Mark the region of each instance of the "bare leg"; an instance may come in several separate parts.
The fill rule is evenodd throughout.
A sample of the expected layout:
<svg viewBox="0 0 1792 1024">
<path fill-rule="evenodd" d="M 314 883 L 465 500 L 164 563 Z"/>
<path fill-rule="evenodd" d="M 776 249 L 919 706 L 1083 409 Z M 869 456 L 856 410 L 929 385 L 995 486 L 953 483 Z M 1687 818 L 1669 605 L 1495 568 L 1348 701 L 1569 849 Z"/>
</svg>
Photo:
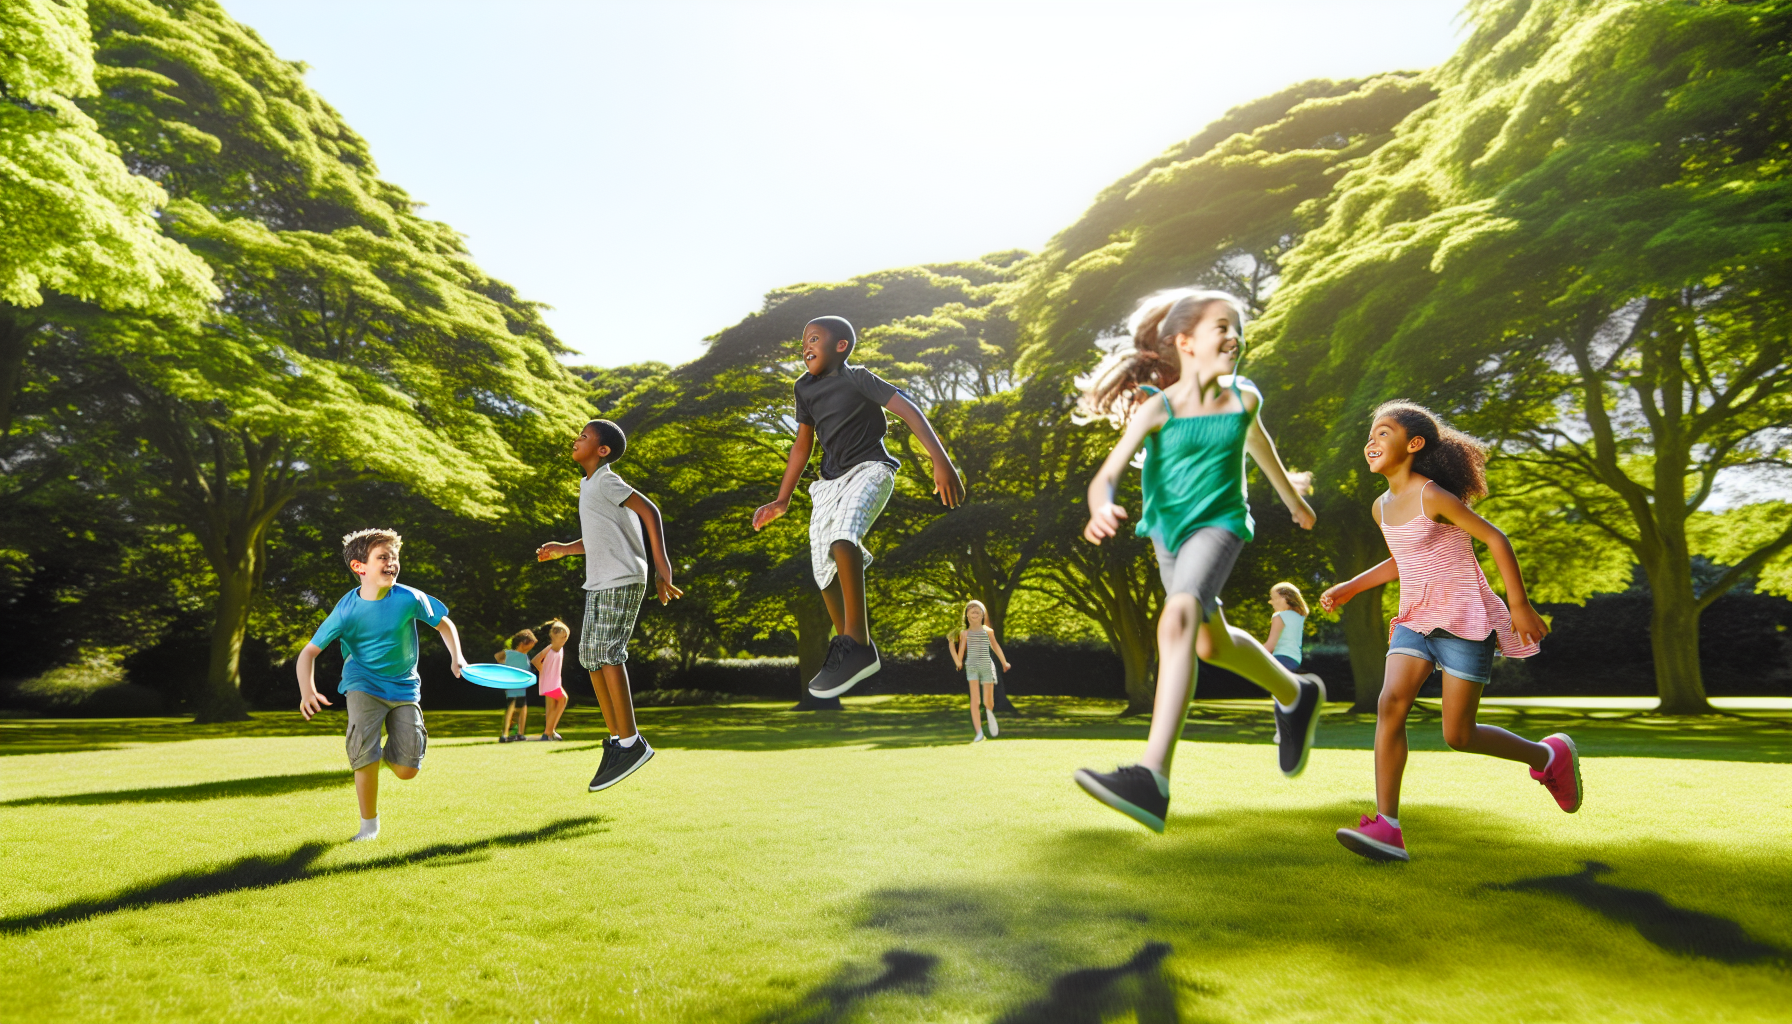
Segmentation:
<svg viewBox="0 0 1792 1024">
<path fill-rule="evenodd" d="M 526 736 L 527 728 L 528 706 L 525 698 L 517 701 L 518 711 L 517 735 Z"/>
<path fill-rule="evenodd" d="M 618 736 L 618 719 L 612 705 L 612 700 L 605 679 L 604 669 L 589 670 L 588 674 L 598 701 L 603 719 L 609 735 Z"/>
<path fill-rule="evenodd" d="M 615 716 L 613 728 L 620 739 L 626 739 L 638 733 L 626 665 L 603 665 L 601 671 L 611 710 Z M 605 720 L 610 720 L 608 711 Z"/>
<path fill-rule="evenodd" d="M 1195 649 L 1200 659 L 1239 675 L 1268 691 L 1286 707 L 1295 703 L 1299 696 L 1298 679 L 1284 667 L 1250 634 L 1229 625 L 1224 618 L 1223 609 L 1218 609 L 1199 629 Z"/>
<path fill-rule="evenodd" d="M 1181 733 L 1189 702 L 1194 689 L 1196 670 L 1193 651 L 1196 624 L 1198 620 L 1197 603 L 1191 595 L 1178 593 L 1168 596 L 1158 627 L 1159 672 L 1146 752 L 1139 763 L 1164 775 L 1169 773 L 1176 743 Z"/>
<path fill-rule="evenodd" d="M 982 701 L 985 708 L 993 712 L 994 704 L 994 699 L 995 683 L 982 683 Z"/>
<path fill-rule="evenodd" d="M 1408 754 L 1406 719 L 1420 689 L 1432 672 L 1432 662 L 1405 654 L 1389 654 L 1386 661 L 1383 687 L 1379 697 L 1374 750 L 1378 813 L 1386 817 L 1398 817 L 1401 784 Z"/>
<path fill-rule="evenodd" d="M 1477 753 L 1525 763 L 1534 770 L 1541 771 L 1548 762 L 1551 752 L 1547 746 L 1527 740 L 1496 726 L 1477 725 L 1475 719 L 1483 684 L 1472 683 L 1445 672 L 1443 676 L 1443 733 L 1447 744 L 1454 750 Z"/>
<path fill-rule="evenodd" d="M 830 547 L 836 563 L 836 578 L 830 588 L 839 587 L 836 601 L 829 601 L 830 615 L 834 617 L 837 632 L 851 637 L 860 644 L 869 644 L 864 573 L 862 555 L 857 545 L 851 541 L 837 540 Z M 824 601 L 828 599 L 827 591 L 823 591 Z"/>
<path fill-rule="evenodd" d="M 981 733 L 982 729 L 980 698 L 980 684 L 974 681 L 969 683 L 970 705 L 970 716 L 974 733 Z"/>
<path fill-rule="evenodd" d="M 546 722 L 543 735 L 550 737 L 557 733 L 557 725 L 567 705 L 567 700 L 563 698 L 549 698 L 547 702 L 546 715 Z"/>
<path fill-rule="evenodd" d="M 381 762 L 376 761 L 354 771 L 354 783 L 361 819 L 368 820 L 377 817 L 378 808 L 379 771 Z"/>
</svg>

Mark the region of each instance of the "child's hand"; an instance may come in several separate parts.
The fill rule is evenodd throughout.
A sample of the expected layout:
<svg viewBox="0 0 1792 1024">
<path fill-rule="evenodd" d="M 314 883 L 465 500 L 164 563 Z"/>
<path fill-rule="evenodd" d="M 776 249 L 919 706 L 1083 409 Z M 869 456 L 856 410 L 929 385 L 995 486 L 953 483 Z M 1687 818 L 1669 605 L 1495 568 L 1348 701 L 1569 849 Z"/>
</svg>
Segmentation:
<svg viewBox="0 0 1792 1024">
<path fill-rule="evenodd" d="M 683 597 L 683 591 L 672 584 L 670 580 L 664 576 L 657 576 L 655 581 L 658 598 L 662 606 L 667 605 L 672 599 Z"/>
<path fill-rule="evenodd" d="M 455 677 L 460 678 L 467 663 L 463 656 L 456 652 L 451 656 L 451 670 Z M 502 655 L 495 659 L 495 661 L 502 661 Z"/>
<path fill-rule="evenodd" d="M 1549 632 L 1548 625 L 1542 618 L 1528 603 L 1528 601 L 1511 607 L 1513 627 L 1526 644 L 1540 642 Z"/>
<path fill-rule="evenodd" d="M 308 721 L 321 710 L 321 706 L 328 706 L 333 703 L 316 690 L 313 689 L 302 694 L 299 708 L 304 717 Z"/>
<path fill-rule="evenodd" d="M 788 510 L 789 499 L 781 499 L 755 509 L 752 522 L 753 528 L 757 531 L 781 516 Z"/>
<path fill-rule="evenodd" d="M 1003 668 L 1004 672 L 1011 670 L 1011 664 L 1005 660 L 1003 663 Z"/>
<path fill-rule="evenodd" d="M 933 463 L 934 492 L 947 508 L 955 508 L 964 502 L 965 487 L 954 465 L 948 460 L 940 460 Z"/>
<path fill-rule="evenodd" d="M 1312 530 L 1316 522 L 1316 514 L 1308 504 L 1302 499 L 1298 499 L 1298 507 L 1291 509 L 1293 521 L 1303 529 Z"/>
<path fill-rule="evenodd" d="M 1310 471 L 1288 471 L 1286 475 L 1293 490 L 1297 495 L 1313 494 L 1313 482 L 1314 474 Z"/>
<path fill-rule="evenodd" d="M 1319 598 L 1319 603 L 1322 610 L 1329 613 L 1335 611 L 1340 608 L 1354 596 L 1346 588 L 1346 584 L 1337 584 L 1324 591 Z"/>
<path fill-rule="evenodd" d="M 1117 535 L 1120 520 L 1127 519 L 1127 514 L 1123 507 L 1113 503 L 1091 508 L 1091 517 L 1083 532 L 1083 537 L 1091 543 L 1098 544 L 1105 538 Z"/>
<path fill-rule="evenodd" d="M 539 561 L 543 562 L 556 559 L 564 556 L 569 545 L 550 541 L 538 547 L 536 554 Z"/>
</svg>

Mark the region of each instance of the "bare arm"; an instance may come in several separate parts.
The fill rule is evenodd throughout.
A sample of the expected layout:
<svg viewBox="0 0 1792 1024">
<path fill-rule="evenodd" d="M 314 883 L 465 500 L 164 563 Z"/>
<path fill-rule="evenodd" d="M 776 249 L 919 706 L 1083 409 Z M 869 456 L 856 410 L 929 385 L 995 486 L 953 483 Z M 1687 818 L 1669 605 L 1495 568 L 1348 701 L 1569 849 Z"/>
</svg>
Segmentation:
<svg viewBox="0 0 1792 1024">
<path fill-rule="evenodd" d="M 1278 616 L 1272 616 L 1271 623 L 1264 645 L 1265 648 L 1273 651 L 1279 639 L 1284 627 L 1284 621 Z"/>
<path fill-rule="evenodd" d="M 683 592 L 673 585 L 671 567 L 666 549 L 662 516 L 657 506 L 638 491 L 634 491 L 622 504 L 640 517 L 647 527 L 647 533 L 655 565 L 657 591 L 660 602 L 664 605 L 674 598 L 681 597 Z"/>
<path fill-rule="evenodd" d="M 1117 535 L 1120 521 L 1128 518 L 1125 510 L 1114 502 L 1114 493 L 1119 481 L 1149 434 L 1167 421 L 1168 415 L 1161 402 L 1149 402 L 1134 413 L 1117 445 L 1110 453 L 1090 483 L 1087 494 L 1090 517 L 1082 536 L 1091 543 L 1100 544 L 1100 540 Z"/>
<path fill-rule="evenodd" d="M 997 657 L 1001 662 L 1004 670 L 1008 670 L 1011 667 L 1002 650 L 993 631 L 985 627 L 985 631 L 991 648 Z"/>
<path fill-rule="evenodd" d="M 317 645 L 308 643 L 302 651 L 296 661 L 296 673 L 301 695 L 300 711 L 308 722 L 323 706 L 328 706 L 333 703 L 316 690 L 314 680 L 314 664 L 317 656 L 323 652 Z"/>
<path fill-rule="evenodd" d="M 1348 581 L 1335 585 L 1324 592 L 1320 598 L 1321 609 L 1327 612 L 1336 611 L 1358 594 L 1398 579 L 1398 572 L 1395 560 L 1391 557 Z"/>
<path fill-rule="evenodd" d="M 908 397 L 898 391 L 885 406 L 903 421 L 921 442 L 931 461 L 935 487 L 934 492 L 948 508 L 955 508 L 964 501 L 965 488 L 962 480 L 931 425 L 922 412 Z"/>
<path fill-rule="evenodd" d="M 962 631 L 957 638 L 953 638 L 949 636 L 950 646 L 950 651 L 956 666 L 962 669 L 963 665 L 963 648 L 966 642 Z"/>
<path fill-rule="evenodd" d="M 435 627 L 450 655 L 452 672 L 457 678 L 462 676 L 462 671 L 467 663 L 462 651 L 457 629 L 450 617 L 444 615 Z M 501 653 L 496 660 L 502 660 Z"/>
<path fill-rule="evenodd" d="M 582 538 L 571 542 L 546 542 L 537 549 L 538 561 L 546 561 L 569 555 L 581 555 L 585 554 Z"/>
<path fill-rule="evenodd" d="M 1304 529 L 1311 530 L 1316 522 L 1316 516 L 1300 492 L 1310 486 L 1310 474 L 1302 474 L 1298 484 L 1291 479 L 1272 440 L 1262 426 L 1259 416 L 1261 405 L 1260 399 L 1252 411 L 1252 418 L 1245 445 L 1246 450 L 1257 464 L 1291 513 L 1294 522 Z"/>
<path fill-rule="evenodd" d="M 807 465 L 813 452 L 815 432 L 812 424 L 799 424 L 795 441 L 790 451 L 777 499 L 755 510 L 752 522 L 754 530 L 758 531 L 785 513 L 803 470 Z"/>
<path fill-rule="evenodd" d="M 1458 498 L 1439 487 L 1430 492 L 1437 516 L 1464 530 L 1488 547 L 1504 585 L 1515 630 L 1527 644 L 1539 641 L 1548 633 L 1548 626 L 1530 604 L 1514 550 L 1504 532 L 1476 513 Z"/>
</svg>

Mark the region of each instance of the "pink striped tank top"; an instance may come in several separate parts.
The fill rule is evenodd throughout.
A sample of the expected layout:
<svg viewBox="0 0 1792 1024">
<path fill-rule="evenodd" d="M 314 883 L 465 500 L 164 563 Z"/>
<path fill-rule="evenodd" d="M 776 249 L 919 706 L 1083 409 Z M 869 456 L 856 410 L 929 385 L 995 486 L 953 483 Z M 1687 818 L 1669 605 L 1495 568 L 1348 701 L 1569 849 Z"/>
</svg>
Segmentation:
<svg viewBox="0 0 1792 1024">
<path fill-rule="evenodd" d="M 1400 608 L 1389 629 L 1399 624 L 1424 635 L 1440 628 L 1463 639 L 1478 640 L 1495 634 L 1500 653 L 1509 658 L 1524 658 L 1537 654 L 1541 646 L 1537 642 L 1526 643 L 1514 630 L 1509 609 L 1493 592 L 1475 556 L 1471 535 L 1457 526 L 1432 520 L 1423 512 L 1423 494 L 1421 490 L 1421 512 L 1407 522 L 1392 527 L 1383 522 L 1381 528 L 1395 562 L 1400 582 Z"/>
</svg>

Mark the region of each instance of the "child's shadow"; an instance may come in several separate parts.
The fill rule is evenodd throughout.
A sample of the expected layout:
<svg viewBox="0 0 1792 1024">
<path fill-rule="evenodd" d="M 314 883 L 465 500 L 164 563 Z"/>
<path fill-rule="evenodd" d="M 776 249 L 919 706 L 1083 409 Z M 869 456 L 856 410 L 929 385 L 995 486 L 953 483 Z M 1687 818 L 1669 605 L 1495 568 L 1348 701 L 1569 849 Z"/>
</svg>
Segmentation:
<svg viewBox="0 0 1792 1024">
<path fill-rule="evenodd" d="M 1737 964 L 1787 959 L 1787 951 L 1753 938 L 1736 922 L 1725 918 L 1672 905 L 1655 892 L 1610 885 L 1597 877 L 1614 869 L 1597 861 L 1586 861 L 1582 871 L 1571 875 L 1541 877 L 1504 884 L 1490 883 L 1490 888 L 1508 891 L 1541 891 L 1565 897 L 1614 921 L 1630 924 L 1648 941 L 1669 952 Z"/>
</svg>

